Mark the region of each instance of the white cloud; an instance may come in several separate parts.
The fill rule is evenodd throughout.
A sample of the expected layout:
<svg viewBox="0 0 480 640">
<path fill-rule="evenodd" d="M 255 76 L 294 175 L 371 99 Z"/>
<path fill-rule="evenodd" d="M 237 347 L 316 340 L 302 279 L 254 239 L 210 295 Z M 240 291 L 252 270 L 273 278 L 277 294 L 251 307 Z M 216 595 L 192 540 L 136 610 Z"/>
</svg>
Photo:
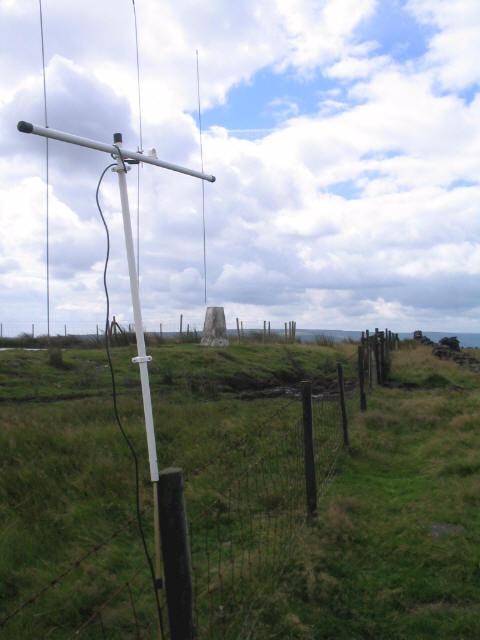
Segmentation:
<svg viewBox="0 0 480 640">
<path fill-rule="evenodd" d="M 407 7 L 418 19 L 434 26 L 438 30 L 431 39 L 425 61 L 429 65 L 434 67 L 435 73 L 444 88 L 456 90 L 466 88 L 480 81 L 480 70 L 474 61 L 478 60 L 480 53 L 480 4 L 474 0 L 409 0 Z"/>
<path fill-rule="evenodd" d="M 467 101 L 455 93 L 476 79 L 476 45 L 467 33 L 480 23 L 476 3 L 411 1 L 407 7 L 418 20 L 432 22 L 438 28 L 423 59 L 400 67 L 388 54 L 377 55 L 375 42 L 359 40 L 358 29 L 376 9 L 375 1 L 332 0 L 313 3 L 302 0 L 268 0 L 233 4 L 217 0 L 202 8 L 186 0 L 159 9 L 153 0 L 138 5 L 140 34 L 145 146 L 156 146 L 159 158 L 199 168 L 198 129 L 188 112 L 196 109 L 195 48 L 200 50 L 203 108 L 223 102 L 229 90 L 265 67 L 307 75 L 321 72 L 333 85 L 321 90 L 319 112 L 302 113 L 301 104 L 285 90 L 272 101 L 279 114 L 279 127 L 259 140 L 239 140 L 220 127 L 211 127 L 204 137 L 205 168 L 217 176 L 216 184 L 206 184 L 208 304 L 225 304 L 229 321 L 237 316 L 251 323 L 267 318 L 280 325 L 293 317 L 299 326 L 355 328 L 388 323 L 397 328 L 439 328 L 438 322 L 457 321 L 465 328 L 474 327 L 479 265 L 480 99 Z M 41 72 L 31 39 L 38 29 L 27 6 L 3 3 L 0 7 L 4 21 L 4 66 L 19 58 L 17 76 L 9 70 L 0 82 L 1 124 L 7 135 L 0 179 L 2 225 L 0 279 L 4 293 L 3 314 L 31 321 L 44 314 L 45 257 L 44 142 L 38 138 L 19 134 L 14 128 L 17 119 L 43 120 Z M 124 26 L 133 18 L 125 6 L 112 13 L 105 4 L 87 1 L 81 7 L 51 0 L 46 14 L 47 66 L 50 125 L 107 141 L 115 130 L 122 130 L 125 140 L 136 141 L 137 96 L 132 32 Z M 201 189 L 200 182 L 149 167 L 141 168 L 141 292 L 147 323 L 175 323 L 183 310 L 200 328 L 203 311 L 203 259 Z M 109 157 L 54 143 L 50 161 L 52 292 L 54 318 L 65 319 L 80 315 L 100 322 L 104 307 L 101 277 L 106 241 L 93 198 L 96 182 Z M 100 194 L 113 243 L 109 273 L 113 312 L 121 319 L 132 320 L 116 176 L 107 174 Z M 128 176 L 135 231 L 136 168 Z M 458 36 L 463 44 L 455 48 L 452 40 Z M 449 93 L 439 91 L 439 80 Z"/>
<path fill-rule="evenodd" d="M 390 61 L 387 56 L 377 56 L 370 58 L 366 58 L 346 56 L 330 67 L 327 71 L 327 76 L 349 80 L 357 80 L 372 76 L 372 74 L 387 66 Z"/>
<path fill-rule="evenodd" d="M 376 0 L 331 0 L 313 3 L 306 0 L 277 0 L 277 6 L 287 32 L 290 52 L 280 64 L 281 68 L 289 64 L 294 65 L 302 73 L 307 73 L 316 67 L 341 57 L 351 45 L 350 40 L 352 33 L 359 23 L 373 12 L 376 4 Z"/>
</svg>

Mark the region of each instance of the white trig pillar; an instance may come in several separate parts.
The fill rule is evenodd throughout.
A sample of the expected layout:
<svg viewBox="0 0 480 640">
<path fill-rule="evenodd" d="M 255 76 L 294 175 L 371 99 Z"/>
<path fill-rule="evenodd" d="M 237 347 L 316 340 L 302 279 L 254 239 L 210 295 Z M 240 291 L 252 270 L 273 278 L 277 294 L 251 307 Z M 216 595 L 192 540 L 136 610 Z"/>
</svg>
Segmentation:
<svg viewBox="0 0 480 640">
<path fill-rule="evenodd" d="M 203 332 L 200 345 L 205 346 L 221 347 L 230 345 L 227 335 L 225 316 L 223 307 L 207 307 Z"/>
</svg>

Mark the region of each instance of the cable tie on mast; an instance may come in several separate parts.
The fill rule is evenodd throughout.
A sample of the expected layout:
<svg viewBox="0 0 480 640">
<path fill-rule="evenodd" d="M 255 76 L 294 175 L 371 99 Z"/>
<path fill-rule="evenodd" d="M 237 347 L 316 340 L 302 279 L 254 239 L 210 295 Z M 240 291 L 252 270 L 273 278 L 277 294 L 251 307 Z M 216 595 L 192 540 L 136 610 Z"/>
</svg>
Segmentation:
<svg viewBox="0 0 480 640">
<path fill-rule="evenodd" d="M 117 144 L 112 145 L 117 149 L 118 153 L 118 157 L 119 157 L 122 163 L 124 172 L 125 172 L 126 174 L 129 169 L 130 168 L 126 166 L 126 163 L 120 148 Z M 116 159 L 115 154 L 111 154 L 112 158 Z M 114 134 L 114 136 L 120 136 L 122 135 L 120 134 Z M 119 142 L 118 139 L 117 142 Z M 114 138 L 115 141 L 115 137 Z"/>
<path fill-rule="evenodd" d="M 144 356 L 139 356 L 132 358 L 132 363 L 139 363 L 137 364 L 143 363 L 147 363 L 151 361 L 152 361 L 152 356 L 148 355 Z"/>
</svg>

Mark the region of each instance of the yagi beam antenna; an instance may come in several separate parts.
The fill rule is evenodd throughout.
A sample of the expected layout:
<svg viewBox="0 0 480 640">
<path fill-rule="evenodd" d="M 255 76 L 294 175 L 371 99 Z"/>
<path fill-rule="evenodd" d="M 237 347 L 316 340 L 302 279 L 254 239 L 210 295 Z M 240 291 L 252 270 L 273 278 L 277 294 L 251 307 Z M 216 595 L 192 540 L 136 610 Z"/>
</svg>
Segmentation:
<svg viewBox="0 0 480 640">
<path fill-rule="evenodd" d="M 117 146 L 111 145 L 75 135 L 23 121 L 18 121 L 17 128 L 20 132 L 27 133 L 32 133 L 41 136 L 101 151 L 118 156 L 118 150 Z M 180 166 L 160 160 L 152 156 L 122 148 L 121 154 L 124 159 L 133 159 L 143 163 L 150 164 L 211 182 L 215 182 L 215 176 L 210 175 Z"/>
<path fill-rule="evenodd" d="M 151 156 L 128 150 L 122 148 L 122 136 L 119 132 L 114 134 L 114 144 L 112 145 L 96 141 L 27 122 L 21 120 L 17 125 L 19 132 L 30 133 L 89 148 L 104 152 L 112 155 L 117 163 L 113 170 L 117 173 L 118 177 L 124 229 L 132 301 L 134 316 L 138 356 L 132 361 L 139 364 L 146 429 L 151 479 L 153 483 L 158 483 L 159 477 L 150 388 L 147 363 L 152 359 L 146 353 L 140 302 L 138 280 L 136 269 L 126 178 L 126 173 L 129 168 L 125 161 L 131 159 L 178 172 L 212 182 L 216 181 L 215 177 L 207 174 L 165 162 Z"/>
<path fill-rule="evenodd" d="M 138 356 L 131 360 L 139 365 L 145 421 L 151 479 L 153 484 L 156 569 L 155 568 L 157 598 L 160 575 L 160 542 L 158 495 L 159 474 L 148 370 L 148 363 L 152 357 L 146 355 L 145 343 L 139 293 L 139 285 L 136 267 L 127 188 L 126 175 L 128 168 L 128 159 L 149 164 L 174 171 L 211 182 L 215 182 L 215 177 L 207 174 L 162 161 L 152 156 L 128 150 L 122 148 L 122 135 L 116 132 L 113 137 L 114 144 L 112 145 L 96 141 L 27 122 L 21 120 L 17 125 L 19 132 L 30 133 L 89 148 L 111 154 L 116 161 L 116 165 L 113 169 L 118 176 L 125 240 L 135 327 Z"/>
</svg>

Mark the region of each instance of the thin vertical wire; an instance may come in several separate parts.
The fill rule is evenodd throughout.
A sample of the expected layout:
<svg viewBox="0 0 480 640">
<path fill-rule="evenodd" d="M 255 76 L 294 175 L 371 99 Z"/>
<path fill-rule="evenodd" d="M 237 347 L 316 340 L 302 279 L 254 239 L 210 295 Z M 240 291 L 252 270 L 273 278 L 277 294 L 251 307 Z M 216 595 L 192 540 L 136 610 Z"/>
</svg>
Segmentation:
<svg viewBox="0 0 480 640">
<path fill-rule="evenodd" d="M 205 213 L 205 195 L 204 180 L 201 180 L 202 196 L 202 215 L 203 237 L 203 251 L 204 273 L 204 303 L 207 304 L 207 276 L 206 253 L 206 236 Z M 202 174 L 204 171 L 203 151 L 202 134 L 201 107 L 200 96 L 199 64 L 198 48 L 196 52 L 197 87 L 198 107 L 199 136 L 200 144 L 201 168 Z"/>
<path fill-rule="evenodd" d="M 133 11 L 134 15 L 135 34 L 136 54 L 137 78 L 138 110 L 139 122 L 139 146 L 138 150 L 141 154 L 143 151 L 142 113 L 141 104 L 140 73 L 138 34 L 135 0 L 132 0 Z M 140 283 L 140 169 L 142 165 L 140 162 L 137 167 L 137 274 L 138 286 Z"/>
<path fill-rule="evenodd" d="M 45 137 L 46 165 L 46 273 L 47 295 L 47 334 L 50 338 L 50 281 L 49 274 L 50 270 L 49 265 L 49 139 Z M 45 50 L 44 45 L 43 15 L 42 8 L 42 1 L 39 0 L 40 25 L 43 80 L 44 114 L 45 127 L 48 127 L 47 98 L 46 87 Z"/>
</svg>

